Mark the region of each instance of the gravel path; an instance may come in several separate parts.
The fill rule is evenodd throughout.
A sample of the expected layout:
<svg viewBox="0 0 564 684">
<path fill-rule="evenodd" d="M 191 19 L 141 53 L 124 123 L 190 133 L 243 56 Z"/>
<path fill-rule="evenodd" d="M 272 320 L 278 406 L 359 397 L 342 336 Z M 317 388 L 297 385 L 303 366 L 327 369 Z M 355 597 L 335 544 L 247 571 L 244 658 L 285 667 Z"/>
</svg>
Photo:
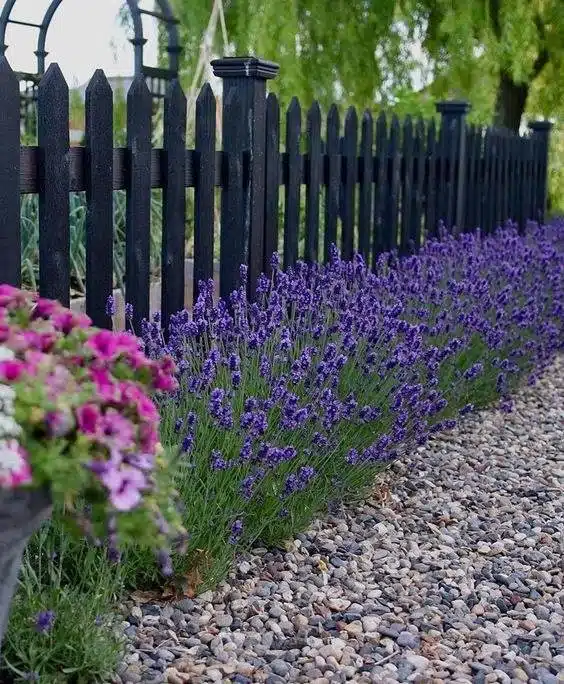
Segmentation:
<svg viewBox="0 0 564 684">
<path fill-rule="evenodd" d="M 554 684 L 564 680 L 564 361 L 561 357 L 541 383 L 522 392 L 511 415 L 492 410 L 467 419 L 460 428 L 433 441 L 386 474 L 374 500 L 317 523 L 289 544 L 286 552 L 260 550 L 239 561 L 237 572 L 217 591 L 164 607 L 148 604 L 132 608 L 124 626 L 132 644 L 118 682 L 217 682 L 281 684 L 285 682 L 331 683 L 336 682 L 536 682 Z"/>
</svg>

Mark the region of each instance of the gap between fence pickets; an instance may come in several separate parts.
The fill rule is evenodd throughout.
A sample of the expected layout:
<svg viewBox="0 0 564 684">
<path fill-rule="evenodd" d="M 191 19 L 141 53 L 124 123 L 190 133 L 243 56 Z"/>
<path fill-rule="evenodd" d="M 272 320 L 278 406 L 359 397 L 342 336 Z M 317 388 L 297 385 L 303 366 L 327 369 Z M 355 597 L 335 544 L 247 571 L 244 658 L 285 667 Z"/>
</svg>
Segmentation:
<svg viewBox="0 0 564 684">
<path fill-rule="evenodd" d="M 184 304 L 187 309 L 192 309 L 193 299 L 193 259 L 187 259 L 185 262 L 185 275 Z M 113 319 L 115 330 L 125 330 L 125 314 L 124 312 L 125 302 L 123 294 L 120 289 L 114 289 L 113 294 L 116 307 L 116 313 Z M 150 283 L 150 313 L 161 312 L 161 285 L 162 281 L 159 279 Z M 86 301 L 84 295 L 71 300 L 70 306 L 71 310 L 77 313 L 86 313 Z M 215 300 L 219 299 L 219 262 L 215 261 L 214 266 Z"/>
</svg>

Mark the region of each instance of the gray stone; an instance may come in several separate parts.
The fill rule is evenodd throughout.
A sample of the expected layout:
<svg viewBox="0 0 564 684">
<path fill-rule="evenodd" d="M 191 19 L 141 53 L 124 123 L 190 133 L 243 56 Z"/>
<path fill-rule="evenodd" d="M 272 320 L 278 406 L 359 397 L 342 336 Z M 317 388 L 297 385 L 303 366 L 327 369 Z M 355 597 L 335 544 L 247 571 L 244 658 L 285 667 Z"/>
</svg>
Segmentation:
<svg viewBox="0 0 564 684">
<path fill-rule="evenodd" d="M 398 636 L 396 643 L 400 646 L 409 648 L 414 649 L 419 645 L 419 640 L 417 636 L 407 631 L 402 631 Z"/>
<path fill-rule="evenodd" d="M 270 607 L 269 611 L 269 615 L 274 618 L 278 618 L 282 616 L 284 613 L 283 609 L 279 606 L 278 605 L 274 605 Z"/>
<path fill-rule="evenodd" d="M 175 655 L 169 650 L 164 648 L 159 648 L 156 652 L 157 656 L 165 661 L 170 662 L 174 660 L 175 659 Z"/>
<path fill-rule="evenodd" d="M 557 676 L 550 672 L 551 671 L 544 667 L 536 667 L 535 670 L 535 676 L 539 679 L 542 684 L 559 684 L 559 680 L 558 680 Z"/>
<path fill-rule="evenodd" d="M 174 604 L 176 608 L 184 613 L 192 613 L 196 604 L 190 599 L 185 598 Z"/>
<path fill-rule="evenodd" d="M 280 676 L 276 674 L 270 674 L 266 679 L 266 684 L 285 684 L 286 680 L 285 678 Z"/>
<path fill-rule="evenodd" d="M 126 669 L 122 675 L 122 679 L 125 684 L 137 684 L 142 681 L 142 677 L 139 670 L 138 666 L 132 666 Z"/>
<path fill-rule="evenodd" d="M 415 669 L 420 670 L 425 670 L 429 665 L 429 661 L 426 657 L 416 654 L 409 654 L 404 657 Z"/>
<path fill-rule="evenodd" d="M 543 641 L 540 646 L 539 649 L 539 656 L 544 659 L 548 661 L 552 660 L 552 655 L 549 643 L 547 641 Z"/>
<path fill-rule="evenodd" d="M 233 622 L 233 618 L 231 615 L 224 613 L 216 614 L 215 621 L 218 627 L 230 627 Z"/>
<path fill-rule="evenodd" d="M 397 674 L 398 680 L 403 682 L 412 674 L 415 669 L 412 663 L 404 658 L 398 662 L 397 667 Z"/>
<path fill-rule="evenodd" d="M 290 664 L 283 660 L 279 659 L 275 659 L 270 663 L 270 667 L 273 673 L 282 677 L 285 677 L 289 672 L 291 668 Z"/>
</svg>

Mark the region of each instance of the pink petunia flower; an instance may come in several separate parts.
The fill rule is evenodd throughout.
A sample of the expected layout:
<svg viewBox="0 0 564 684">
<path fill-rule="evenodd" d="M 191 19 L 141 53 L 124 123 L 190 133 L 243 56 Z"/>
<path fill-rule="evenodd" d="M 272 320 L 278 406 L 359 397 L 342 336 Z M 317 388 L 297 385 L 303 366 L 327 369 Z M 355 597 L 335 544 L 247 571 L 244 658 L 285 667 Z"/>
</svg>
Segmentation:
<svg viewBox="0 0 564 684">
<path fill-rule="evenodd" d="M 92 322 L 90 318 L 83 314 L 76 314 L 72 311 L 63 308 L 61 311 L 53 314 L 51 319 L 55 329 L 59 330 L 65 335 L 70 333 L 75 328 L 85 328 L 90 326 Z"/>
<path fill-rule="evenodd" d="M 57 337 L 56 333 L 52 332 L 43 332 L 40 337 L 41 351 L 46 352 L 46 353 L 50 352 L 57 341 Z"/>
<path fill-rule="evenodd" d="M 98 440 L 112 449 L 123 450 L 130 448 L 134 442 L 134 429 L 131 421 L 121 415 L 114 409 L 109 409 L 102 417 L 99 423 L 97 435 Z"/>
<path fill-rule="evenodd" d="M 32 318 L 48 318 L 61 309 L 61 305 L 57 302 L 53 300 L 46 299 L 40 298 L 36 302 L 32 312 Z"/>
<path fill-rule="evenodd" d="M 153 385 L 155 389 L 160 391 L 167 392 L 172 391 L 177 388 L 177 382 L 174 376 L 168 374 L 164 372 L 160 369 L 156 368 L 153 373 Z"/>
<path fill-rule="evenodd" d="M 84 404 L 76 409 L 76 413 L 79 430 L 86 435 L 93 435 L 97 430 L 101 415 L 98 406 L 94 404 Z"/>
<path fill-rule="evenodd" d="M 13 308 L 24 305 L 31 299 L 32 293 L 23 291 L 7 284 L 2 284 L 0 287 L 0 307 Z"/>
<path fill-rule="evenodd" d="M 32 349 L 30 349 L 25 352 L 25 360 L 27 368 L 27 372 L 34 375 L 38 372 L 39 368 L 43 366 L 43 367 L 47 368 L 52 365 L 53 359 L 50 355 L 40 351 Z"/>
<path fill-rule="evenodd" d="M 56 401 L 59 396 L 69 390 L 72 385 L 72 376 L 69 370 L 63 366 L 56 366 L 48 376 L 45 381 L 47 389 L 47 395 L 51 401 Z"/>
<path fill-rule="evenodd" d="M 138 341 L 135 336 L 127 332 L 118 332 L 114 334 L 116 344 L 119 350 L 125 352 L 138 352 Z"/>
<path fill-rule="evenodd" d="M 140 393 L 136 405 L 137 410 L 141 419 L 145 421 L 153 423 L 158 422 L 159 418 L 159 414 L 155 405 L 151 399 L 142 393 Z"/>
<path fill-rule="evenodd" d="M 86 346 L 92 350 L 98 359 L 105 361 L 112 360 L 117 354 L 119 350 L 118 340 L 115 334 L 106 330 L 100 330 L 90 337 L 86 343 Z"/>
<path fill-rule="evenodd" d="M 134 405 L 141 419 L 148 422 L 154 422 L 158 420 L 159 416 L 158 411 L 155 405 L 147 395 L 136 385 L 128 381 L 122 381 L 120 384 L 120 389 L 121 401 L 124 403 L 130 403 Z"/>
<path fill-rule="evenodd" d="M 6 323 L 2 322 L 1 324 L 0 322 L 0 343 L 2 343 L 6 341 L 10 338 L 11 331 L 10 326 Z"/>
<path fill-rule="evenodd" d="M 134 351 L 130 352 L 126 359 L 128 363 L 134 370 L 138 370 L 142 368 L 150 367 L 150 362 L 140 349 L 135 349 Z"/>
<path fill-rule="evenodd" d="M 165 373 L 173 375 L 176 371 L 176 365 L 172 357 L 166 356 L 160 360 L 160 364 L 161 370 Z"/>
<path fill-rule="evenodd" d="M 0 381 L 9 383 L 16 382 L 27 370 L 25 362 L 15 359 L 0 360 Z"/>
<path fill-rule="evenodd" d="M 47 413 L 46 417 L 46 421 L 50 434 L 56 437 L 61 437 L 68 434 L 74 428 L 74 420 L 72 414 L 69 410 L 62 410 L 60 411 L 55 411 Z"/>
<path fill-rule="evenodd" d="M 43 353 L 49 353 L 57 340 L 57 333 L 50 331 L 24 330 L 13 336 L 11 346 L 14 350 L 27 352 L 36 351 Z"/>
<path fill-rule="evenodd" d="M 135 468 L 127 465 L 116 466 L 110 462 L 105 472 L 101 475 L 100 479 L 109 491 L 109 496 L 110 502 L 115 509 L 121 511 L 130 511 L 140 503 L 142 496 L 141 492 L 146 488 L 147 482 L 145 477 L 142 472 Z"/>
<path fill-rule="evenodd" d="M 23 462 L 19 468 L 10 474 L 10 479 L 9 486 L 13 488 L 26 485 L 31 484 L 32 480 L 32 472 L 30 467 L 27 462 Z M 2 485 L 2 479 L 0 475 L 0 485 Z"/>
<path fill-rule="evenodd" d="M 24 350 L 31 349 L 42 351 L 42 338 L 41 334 L 34 330 L 23 330 L 18 337 L 19 346 Z"/>
<path fill-rule="evenodd" d="M 15 287 L 8 284 L 0 284 L 0 297 L 8 297 L 15 298 L 21 294 L 21 290 Z"/>
<path fill-rule="evenodd" d="M 102 401 L 115 401 L 119 399 L 119 392 L 117 384 L 113 380 L 109 372 L 105 369 L 94 369 L 89 370 L 89 375 L 95 384 L 98 395 Z"/>
<path fill-rule="evenodd" d="M 142 423 L 139 427 L 139 440 L 141 448 L 146 452 L 153 453 L 158 442 L 158 434 L 155 425 L 148 423 Z"/>
</svg>

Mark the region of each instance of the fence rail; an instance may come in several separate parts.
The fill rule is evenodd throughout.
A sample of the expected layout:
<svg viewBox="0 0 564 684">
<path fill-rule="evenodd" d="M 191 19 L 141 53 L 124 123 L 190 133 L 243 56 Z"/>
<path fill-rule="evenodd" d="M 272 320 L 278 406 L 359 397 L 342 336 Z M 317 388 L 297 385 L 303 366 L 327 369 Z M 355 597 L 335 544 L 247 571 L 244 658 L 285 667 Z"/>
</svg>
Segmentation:
<svg viewBox="0 0 564 684">
<path fill-rule="evenodd" d="M 163 148 L 151 147 L 151 96 L 142 76 L 135 80 L 128 94 L 127 147 L 112 148 L 112 91 L 102 71 L 97 70 L 86 92 L 86 134 L 84 147 L 69 147 L 68 87 L 58 65 L 51 65 L 38 86 L 38 145 L 20 146 L 19 82 L 4 58 L 0 63 L 0 281 L 21 284 L 20 196 L 31 192 L 39 197 L 39 293 L 70 303 L 69 193 L 85 191 L 87 207 L 86 250 L 86 310 L 97 325 L 109 326 L 104 304 L 112 288 L 113 234 L 113 191 L 126 191 L 126 300 L 134 305 L 134 325 L 149 314 L 151 189 L 163 189 L 162 232 L 162 320 L 184 306 L 186 188 L 194 188 L 194 294 L 199 280 L 214 277 L 215 189 L 221 188 L 220 255 L 220 293 L 226 297 L 239 283 L 239 265 L 247 263 L 251 285 L 260 272 L 268 271 L 271 254 L 281 245 L 285 268 L 300 258 L 310 261 L 327 259 L 330 243 L 338 243 L 345 259 L 357 250 L 372 264 L 381 252 L 394 249 L 406 255 L 437 234 L 440 221 L 449 229 L 468 230 L 479 226 L 487 233 L 509 218 L 523 226 L 528 219 L 542 220 L 545 208 L 549 122 L 533 122 L 523 137 L 508 131 L 466 125 L 467 102 L 439 102 L 440 125 L 419 119 L 361 115 L 349 107 L 342 123 L 336 106 L 331 107 L 324 122 L 317 102 L 304 115 L 295 97 L 285 113 L 285 141 L 281 150 L 281 114 L 277 97 L 266 93 L 266 80 L 276 77 L 277 65 L 254 58 L 228 58 L 213 62 L 214 72 L 223 79 L 223 151 L 216 150 L 216 100 L 209 85 L 204 86 L 196 103 L 195 149 L 186 149 L 186 99 L 176 81 L 165 97 Z M 281 188 L 284 210 L 280 218 Z"/>
</svg>

